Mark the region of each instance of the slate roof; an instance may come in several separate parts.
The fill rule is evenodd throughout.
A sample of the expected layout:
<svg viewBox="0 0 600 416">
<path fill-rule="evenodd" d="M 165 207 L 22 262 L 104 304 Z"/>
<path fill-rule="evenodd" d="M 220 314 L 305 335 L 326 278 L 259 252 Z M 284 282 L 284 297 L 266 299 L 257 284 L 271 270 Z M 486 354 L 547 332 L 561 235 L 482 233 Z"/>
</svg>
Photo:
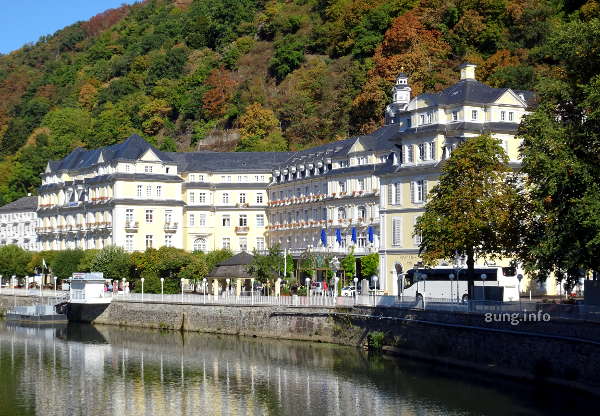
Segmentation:
<svg viewBox="0 0 600 416">
<path fill-rule="evenodd" d="M 223 172 L 256 170 L 269 172 L 284 160 L 288 159 L 291 153 L 287 152 L 170 152 L 164 154 L 172 160 L 177 163 L 182 171 L 200 171 Z"/>
<path fill-rule="evenodd" d="M 426 101 L 431 105 L 452 105 L 465 103 L 488 104 L 495 102 L 499 97 L 510 89 L 508 88 L 494 88 L 473 79 L 464 79 L 438 93 L 425 93 L 420 95 L 419 98 Z M 531 91 L 513 90 L 518 95 L 523 95 L 523 98 L 529 106 L 534 104 L 534 96 Z"/>
<path fill-rule="evenodd" d="M 37 211 L 37 206 L 38 200 L 37 196 L 30 196 L 26 197 L 23 197 L 17 200 L 5 205 L 0 208 L 0 212 L 9 212 L 32 211 Z"/>
<path fill-rule="evenodd" d="M 242 252 L 235 255 L 217 264 L 217 266 L 227 266 L 244 265 L 248 265 L 252 263 L 254 256 L 246 252 Z"/>
</svg>

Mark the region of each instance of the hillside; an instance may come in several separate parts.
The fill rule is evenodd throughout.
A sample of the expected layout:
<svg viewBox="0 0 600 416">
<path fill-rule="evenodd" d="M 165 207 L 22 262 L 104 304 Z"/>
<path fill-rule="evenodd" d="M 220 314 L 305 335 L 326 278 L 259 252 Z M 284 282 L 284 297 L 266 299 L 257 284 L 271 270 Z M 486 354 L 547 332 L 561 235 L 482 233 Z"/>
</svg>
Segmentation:
<svg viewBox="0 0 600 416">
<path fill-rule="evenodd" d="M 0 201 L 1 205 L 36 189 L 47 160 L 60 158 L 77 146 L 96 147 L 113 144 L 136 131 L 164 150 L 187 150 L 208 148 L 222 150 L 271 150 L 298 149 L 371 131 L 380 125 L 394 77 L 402 69 L 410 74 L 414 94 L 441 89 L 457 80 L 457 66 L 466 60 L 479 64 L 477 78 L 492 85 L 531 90 L 543 78 L 560 74 L 560 67 L 536 50 L 555 27 L 568 19 L 598 17 L 600 8 L 596 1 L 554 0 L 233 0 L 147 0 L 141 3 L 109 10 L 85 22 L 76 23 L 8 55 L 0 56 Z"/>
</svg>

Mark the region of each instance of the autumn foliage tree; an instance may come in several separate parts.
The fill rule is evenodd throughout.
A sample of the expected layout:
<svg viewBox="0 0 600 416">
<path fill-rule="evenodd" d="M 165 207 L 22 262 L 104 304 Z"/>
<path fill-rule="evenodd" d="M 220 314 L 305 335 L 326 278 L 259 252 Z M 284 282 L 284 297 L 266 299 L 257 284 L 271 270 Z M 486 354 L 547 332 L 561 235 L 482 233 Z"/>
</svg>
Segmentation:
<svg viewBox="0 0 600 416">
<path fill-rule="evenodd" d="M 211 118 L 219 118 L 226 114 L 227 108 L 226 104 L 231 98 L 237 83 L 233 78 L 231 72 L 221 67 L 212 70 L 206 81 L 206 85 L 210 88 L 203 96 L 203 109 L 207 116 Z"/>
</svg>

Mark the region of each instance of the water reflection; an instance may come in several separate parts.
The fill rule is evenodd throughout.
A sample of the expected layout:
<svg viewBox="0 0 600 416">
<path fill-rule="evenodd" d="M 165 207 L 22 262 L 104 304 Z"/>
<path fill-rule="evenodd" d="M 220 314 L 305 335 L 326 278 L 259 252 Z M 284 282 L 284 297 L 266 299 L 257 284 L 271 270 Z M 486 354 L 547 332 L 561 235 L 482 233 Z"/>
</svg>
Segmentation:
<svg viewBox="0 0 600 416">
<path fill-rule="evenodd" d="M 411 362 L 369 358 L 358 350 L 329 345 L 143 330 L 71 325 L 59 328 L 28 328 L 7 326 L 0 322 L 0 415 L 71 415 L 75 414 L 96 415 L 169 415 L 186 414 L 211 415 L 356 415 L 487 414 L 544 414 L 576 411 L 577 406 L 585 406 L 585 400 L 573 397 L 566 402 L 550 392 L 525 385 L 499 381 L 496 376 L 464 377 L 461 372 L 440 369 Z"/>
</svg>

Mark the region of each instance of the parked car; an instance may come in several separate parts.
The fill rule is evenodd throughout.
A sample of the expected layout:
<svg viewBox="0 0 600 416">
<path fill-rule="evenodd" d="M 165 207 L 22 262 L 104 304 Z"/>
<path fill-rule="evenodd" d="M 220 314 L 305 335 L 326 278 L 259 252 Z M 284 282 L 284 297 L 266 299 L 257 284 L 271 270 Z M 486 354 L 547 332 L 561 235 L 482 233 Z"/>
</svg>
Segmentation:
<svg viewBox="0 0 600 416">
<path fill-rule="evenodd" d="M 341 289 L 341 295 L 344 296 L 354 296 L 355 294 L 355 286 L 346 286 Z"/>
</svg>

